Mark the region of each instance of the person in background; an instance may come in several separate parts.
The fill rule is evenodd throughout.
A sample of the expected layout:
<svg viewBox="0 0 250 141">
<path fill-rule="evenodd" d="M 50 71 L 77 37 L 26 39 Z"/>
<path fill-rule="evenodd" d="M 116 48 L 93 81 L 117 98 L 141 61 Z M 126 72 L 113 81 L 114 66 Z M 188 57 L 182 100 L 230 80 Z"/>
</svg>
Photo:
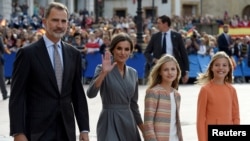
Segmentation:
<svg viewBox="0 0 250 141">
<path fill-rule="evenodd" d="M 247 64 L 249 68 L 250 66 L 250 37 L 248 36 L 244 37 L 246 38 L 248 47 L 247 54 Z"/>
<path fill-rule="evenodd" d="M 81 52 L 82 60 L 82 69 L 85 70 L 86 68 L 86 57 L 87 49 L 84 44 L 81 33 L 78 32 L 74 33 L 74 42 L 71 44 Z"/>
<path fill-rule="evenodd" d="M 233 80 L 232 75 L 233 67 L 230 59 L 228 55 L 222 51 L 218 51 L 212 58 L 209 64 L 208 68 L 206 72 L 198 75 L 197 80 L 195 83 L 203 85 L 200 90 L 197 103 L 197 123 L 196 121 L 198 140 L 201 141 L 207 141 L 208 137 L 208 125 L 217 124 L 215 125 L 225 124 L 236 125 L 240 124 L 239 106 L 236 89 L 232 85 Z"/>
<path fill-rule="evenodd" d="M 144 35 L 144 36 L 143 40 L 145 44 L 148 44 L 151 38 L 151 35 L 146 35 L 148 34 Z"/>
<path fill-rule="evenodd" d="M 75 32 L 73 36 L 74 38 L 72 44 L 74 47 L 80 50 L 80 52 L 86 52 L 85 46 L 83 41 L 81 33 L 77 32 L 76 33 Z"/>
<path fill-rule="evenodd" d="M 248 41 L 249 40 L 245 37 L 244 37 L 240 39 L 240 42 L 238 46 L 238 56 L 237 56 L 238 58 L 236 63 L 243 69 L 244 68 L 246 64 L 245 64 L 244 60 L 247 59 L 247 52 L 249 48 Z M 234 78 L 235 82 L 238 83 L 245 83 L 246 81 L 246 77 L 243 72 L 242 76 L 238 76 Z"/>
<path fill-rule="evenodd" d="M 96 42 L 96 37 L 94 33 L 91 33 L 90 32 L 88 41 L 85 45 L 85 46 L 87 49 L 87 53 L 92 53 L 99 52 L 100 48 L 99 44 Z"/>
<path fill-rule="evenodd" d="M 103 43 L 100 47 L 100 53 L 104 55 L 105 51 L 109 49 L 110 44 L 110 40 L 109 36 L 105 35 L 103 38 Z"/>
<path fill-rule="evenodd" d="M 5 51 L 4 46 L 2 34 L 0 32 L 0 89 L 2 94 L 3 100 L 5 100 L 9 98 L 7 89 L 5 83 L 4 67 L 5 60 L 4 59 L 4 55 Z"/>
<path fill-rule="evenodd" d="M 223 51 L 229 55 L 230 57 L 231 53 L 230 53 L 232 46 L 233 48 L 233 41 L 230 35 L 228 34 L 229 30 L 229 26 L 228 24 L 224 24 L 223 27 L 223 33 L 222 33 L 219 35 L 217 40 L 218 46 L 219 51 Z"/>
<path fill-rule="evenodd" d="M 177 61 L 173 56 L 169 55 L 163 55 L 157 62 L 152 69 L 149 75 L 148 87 L 146 91 L 145 101 L 144 120 L 144 135 L 145 141 L 175 141 L 183 141 L 179 112 L 180 108 L 180 102 L 181 98 L 180 94 L 176 89 L 178 88 L 179 82 L 181 75 L 181 71 Z"/>
<path fill-rule="evenodd" d="M 215 42 L 212 40 L 209 42 L 208 54 L 210 55 L 211 59 L 212 58 L 214 54 L 218 51 L 218 47 L 217 47 Z"/>
<path fill-rule="evenodd" d="M 137 38 L 135 37 L 137 37 L 135 33 L 132 33 L 130 36 L 131 39 L 133 43 L 134 49 L 133 47 L 133 52 L 136 53 L 142 53 L 142 48 L 141 47 L 137 42 Z"/>
<path fill-rule="evenodd" d="M 147 27 L 144 31 L 143 40 L 145 44 L 148 44 L 150 40 L 152 33 L 151 35 L 152 31 L 153 30 L 149 30 Z M 134 33 L 135 33 L 135 32 L 134 31 Z"/>
<path fill-rule="evenodd" d="M 121 29 L 119 28 L 114 28 L 111 33 L 111 36 L 115 35 L 121 32 Z"/>
<path fill-rule="evenodd" d="M 98 43 L 98 44 L 100 47 L 103 43 L 103 31 L 101 29 L 97 29 L 94 31 L 95 37 L 95 42 Z"/>
<path fill-rule="evenodd" d="M 23 48 L 23 40 L 19 37 L 17 37 L 15 44 L 9 51 L 11 52 L 15 52 L 16 53 L 22 46 Z"/>
<path fill-rule="evenodd" d="M 208 48 L 210 47 L 206 46 L 205 41 L 206 40 L 202 37 L 201 39 L 200 37 L 200 41 L 199 50 L 198 49 L 197 54 L 204 56 L 208 54 Z"/>
<path fill-rule="evenodd" d="M 136 70 L 126 65 L 126 62 L 133 50 L 133 44 L 129 36 L 125 33 L 119 33 L 112 38 L 109 50 L 104 53 L 102 60 L 102 65 L 97 65 L 94 76 L 88 87 L 87 91 L 87 95 L 90 99 L 96 97 L 99 92 L 101 97 L 102 103 L 102 108 L 97 125 L 97 141 L 116 141 L 120 140 L 133 141 L 141 141 L 140 134 L 138 130 L 138 126 L 142 133 L 143 129 L 143 124 L 140 112 L 139 113 L 138 96 L 138 78 Z"/>
<path fill-rule="evenodd" d="M 187 51 L 188 55 L 195 54 L 193 55 L 197 55 L 197 53 L 199 49 L 199 43 L 198 43 L 196 38 L 193 36 L 190 38 L 186 38 L 185 43 L 185 47 Z"/>
<path fill-rule="evenodd" d="M 15 141 L 54 141 L 58 140 L 63 141 L 76 141 L 76 127 L 75 119 L 76 119 L 80 134 L 78 139 L 81 141 L 88 141 L 89 123 L 88 105 L 81 80 L 82 76 L 81 61 L 81 54 L 77 49 L 61 40 L 67 30 L 69 13 L 67 7 L 61 3 L 55 2 L 51 2 L 46 9 L 43 21 L 43 25 L 45 26 L 46 33 L 37 41 L 31 44 L 26 47 L 20 48 L 16 55 L 16 59 L 14 63 L 9 104 L 10 131 L 10 135 L 13 136 Z"/>
<path fill-rule="evenodd" d="M 6 46 L 5 48 L 5 52 L 8 54 L 12 54 L 11 53 L 10 49 L 14 47 L 15 45 L 17 35 L 15 34 L 14 29 L 8 28 L 6 28 L 6 33 L 4 37 L 3 36 L 3 41 Z"/>
<path fill-rule="evenodd" d="M 249 49 L 248 40 L 245 36 L 242 40 L 242 41 L 239 52 L 239 60 L 238 64 L 242 63 L 242 61 L 245 60 L 243 59 L 247 57 L 247 50 Z"/>
<path fill-rule="evenodd" d="M 144 54 L 147 61 L 147 65 L 146 66 L 150 65 L 151 67 L 155 65 L 160 57 L 165 54 L 169 54 L 175 57 L 178 62 L 180 66 L 182 75 L 181 80 L 182 83 L 187 83 L 189 78 L 189 63 L 188 56 L 184 43 L 183 39 L 180 33 L 171 30 L 171 21 L 169 17 L 165 15 L 158 17 L 157 21 L 157 25 L 159 30 L 160 31 L 154 34 L 153 34 L 148 45 L 147 46 L 145 51 Z M 147 72 L 146 75 L 148 74 Z"/>
</svg>

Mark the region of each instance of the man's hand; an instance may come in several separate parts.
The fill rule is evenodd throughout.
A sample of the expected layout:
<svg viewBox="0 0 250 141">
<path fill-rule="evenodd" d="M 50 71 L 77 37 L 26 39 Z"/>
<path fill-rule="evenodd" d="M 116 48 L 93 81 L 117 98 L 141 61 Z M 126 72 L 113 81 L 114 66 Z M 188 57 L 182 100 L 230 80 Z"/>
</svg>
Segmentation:
<svg viewBox="0 0 250 141">
<path fill-rule="evenodd" d="M 81 132 L 79 137 L 79 141 L 89 141 L 89 139 L 88 132 Z"/>
<path fill-rule="evenodd" d="M 28 141 L 28 140 L 24 134 L 23 133 L 19 133 L 21 134 L 14 135 L 14 141 Z"/>
</svg>

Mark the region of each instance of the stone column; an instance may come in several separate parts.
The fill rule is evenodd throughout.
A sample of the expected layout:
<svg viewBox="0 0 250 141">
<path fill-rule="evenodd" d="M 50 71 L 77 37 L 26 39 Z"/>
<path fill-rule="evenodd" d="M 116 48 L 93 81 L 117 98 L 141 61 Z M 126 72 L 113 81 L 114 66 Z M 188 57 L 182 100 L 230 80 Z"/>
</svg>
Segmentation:
<svg viewBox="0 0 250 141">
<path fill-rule="evenodd" d="M 74 13 L 74 2 L 71 0 L 70 1 L 66 1 L 68 2 L 64 4 L 68 5 L 67 6 L 70 14 Z"/>
<path fill-rule="evenodd" d="M 52 2 L 54 2 L 54 0 L 47 0 L 47 5 Z"/>
<path fill-rule="evenodd" d="M 181 0 L 175 0 L 175 15 L 181 16 L 181 6 L 182 8 L 180 1 Z"/>
<path fill-rule="evenodd" d="M 10 21 L 12 10 L 12 4 L 10 0 L 1 0 L 0 3 L 0 12 L 4 19 L 8 20 L 9 21 Z"/>
<path fill-rule="evenodd" d="M 86 9 L 85 0 L 78 0 L 77 5 L 77 12 L 79 12 L 79 11 L 84 9 L 85 7 Z"/>
<path fill-rule="evenodd" d="M 88 10 L 90 14 L 95 14 L 94 11 L 94 0 L 89 0 L 87 6 L 87 10 Z"/>
<path fill-rule="evenodd" d="M 26 0 L 18 0 L 18 4 L 21 5 L 26 3 Z M 28 2 L 27 1 L 27 3 L 28 3 Z"/>
<path fill-rule="evenodd" d="M 27 3 L 29 7 L 28 10 L 28 15 L 32 16 L 34 13 L 33 8 L 34 10 L 34 0 L 27 0 Z"/>
<path fill-rule="evenodd" d="M 67 1 L 65 0 L 60 0 L 60 2 L 66 5 L 67 5 Z M 70 0 L 71 3 L 72 0 Z M 68 2 L 69 2 L 70 1 L 68 1 Z"/>
</svg>

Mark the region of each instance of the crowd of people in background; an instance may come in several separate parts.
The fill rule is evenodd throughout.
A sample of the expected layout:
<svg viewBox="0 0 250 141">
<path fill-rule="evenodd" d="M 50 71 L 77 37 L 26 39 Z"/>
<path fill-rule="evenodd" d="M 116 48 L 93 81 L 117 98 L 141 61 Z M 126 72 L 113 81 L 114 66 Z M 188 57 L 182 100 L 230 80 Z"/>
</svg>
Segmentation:
<svg viewBox="0 0 250 141">
<path fill-rule="evenodd" d="M 57 2 L 51 2 L 42 15 L 35 18 L 39 24 L 39 29 L 29 24 L 26 29 L 22 26 L 16 26 L 11 22 L 1 27 L 2 48 L 7 54 L 16 53 L 13 69 L 12 84 L 10 90 L 10 97 L 6 97 L 0 85 L 4 100 L 9 98 L 10 135 L 17 141 L 37 140 L 42 141 L 54 140 L 75 141 L 78 133 L 80 141 L 89 141 L 90 121 L 87 98 L 93 98 L 100 94 L 102 103 L 102 110 L 99 116 L 96 130 L 97 140 L 119 140 L 148 141 L 164 140 L 183 141 L 180 113 L 181 94 L 178 92 L 179 84 L 186 84 L 189 78 L 189 55 L 212 56 L 205 71 L 199 74 L 195 83 L 202 85 L 198 96 L 196 124 L 198 140 L 207 141 L 208 131 L 207 125 L 240 125 L 239 103 L 236 90 L 233 85 L 233 68 L 243 62 L 234 62 L 232 55 L 237 56 L 240 60 L 250 56 L 250 36 L 234 39 L 228 34 L 229 25 L 223 22 L 223 32 L 219 35 L 210 35 L 205 32 L 193 30 L 190 36 L 183 28 L 194 24 L 192 20 L 180 28 L 176 28 L 183 22 L 174 21 L 176 17 L 171 18 L 165 15 L 157 17 L 155 24 L 150 18 L 145 18 L 144 29 L 144 42 L 147 46 L 144 52 L 142 45 L 137 43 L 135 22 L 133 16 L 123 17 L 115 16 L 111 19 L 101 19 L 88 25 L 86 19 L 81 16 L 80 25 L 74 20 L 80 17 L 72 14 L 68 22 L 68 9 L 64 4 Z M 144 102 L 144 119 L 142 118 L 138 102 L 139 86 L 137 70 L 126 63 L 133 52 L 144 54 L 147 61 L 151 66 L 149 73 Z M 95 72 L 86 91 L 86 95 L 81 79 L 82 71 L 86 66 L 85 61 L 85 56 L 96 52 L 103 54 L 101 64 L 95 65 Z M 200 21 L 210 21 L 201 18 Z M 224 133 L 231 132 L 232 128 Z M 77 125 L 79 129 L 75 130 Z"/>
<path fill-rule="evenodd" d="M 134 46 L 135 47 L 134 51 L 139 52 L 144 52 L 144 48 L 137 43 L 137 37 L 136 20 L 135 16 L 129 15 L 125 17 L 114 16 L 109 18 L 107 17 L 99 17 L 98 20 L 85 9 L 80 11 L 77 13 L 72 13 L 69 17 L 69 26 L 66 34 L 63 38 L 63 40 L 75 46 L 82 52 L 83 58 L 83 62 L 82 67 L 85 68 L 86 64 L 84 57 L 87 53 L 99 52 L 103 54 L 107 46 L 108 48 L 113 35 L 120 32 L 128 33 L 133 40 Z M 218 51 L 218 44 L 217 40 L 219 35 L 213 35 L 202 31 L 198 31 L 194 28 L 196 24 L 217 24 L 220 26 L 227 24 L 234 27 L 238 26 L 243 27 L 241 26 L 250 27 L 250 21 L 246 14 L 242 18 L 238 15 L 230 15 L 226 10 L 221 17 L 217 17 L 210 15 L 206 15 L 201 17 L 193 16 L 187 16 L 183 17 L 179 16 L 175 16 L 170 17 L 172 22 L 171 29 L 182 34 L 183 38 L 188 55 L 193 54 L 209 55 L 212 56 Z M 17 52 L 18 49 L 31 43 L 38 40 L 45 32 L 42 23 L 42 19 L 44 12 L 44 8 L 37 5 L 35 5 L 34 11 L 34 15 L 28 15 L 27 10 L 29 8 L 27 4 L 20 5 L 13 3 L 13 9 L 10 22 L 5 20 L 6 19 L 1 18 L 0 32 L 3 38 L 5 49 L 5 53 Z M 240 58 L 247 58 L 250 60 L 249 53 L 243 51 L 241 46 L 246 45 L 249 49 L 250 41 L 250 37 L 246 35 L 247 36 L 233 37 L 230 52 Z M 143 43 L 148 44 L 153 34 L 159 31 L 159 30 L 156 24 L 156 20 L 151 17 L 147 17 L 143 16 Z M 240 79 L 236 82 L 245 82 L 245 79 Z M 189 33 L 190 29 L 193 29 L 191 34 Z M 236 62 L 235 65 L 240 64 L 240 62 Z"/>
</svg>

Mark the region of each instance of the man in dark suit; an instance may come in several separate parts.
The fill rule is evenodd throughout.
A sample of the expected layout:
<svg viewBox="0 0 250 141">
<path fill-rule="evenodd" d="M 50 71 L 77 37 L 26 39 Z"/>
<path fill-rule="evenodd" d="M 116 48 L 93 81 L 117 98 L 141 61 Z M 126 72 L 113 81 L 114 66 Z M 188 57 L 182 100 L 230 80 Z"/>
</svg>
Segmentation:
<svg viewBox="0 0 250 141">
<path fill-rule="evenodd" d="M 223 51 L 229 55 L 230 57 L 231 55 L 231 48 L 233 48 L 232 43 L 233 45 L 233 42 L 231 36 L 228 34 L 229 30 L 229 25 L 225 24 L 224 26 L 223 24 L 223 33 L 222 33 L 219 35 L 217 40 L 218 46 L 219 51 Z"/>
<path fill-rule="evenodd" d="M 75 124 L 75 116 L 79 128 L 81 141 L 88 141 L 89 123 L 88 107 L 86 98 L 81 81 L 82 74 L 81 63 L 81 53 L 75 48 L 61 40 L 67 30 L 69 13 L 66 6 L 60 3 L 51 2 L 45 12 L 43 22 L 46 31 L 45 35 L 36 42 L 26 47 L 21 48 L 18 52 L 14 63 L 13 76 L 11 86 L 11 92 L 9 104 L 10 128 L 10 135 L 14 137 L 14 141 L 76 141 Z M 56 76 L 61 73 L 60 77 Z"/>
<path fill-rule="evenodd" d="M 4 54 L 5 52 L 3 40 L 1 33 L 0 34 L 0 89 L 2 94 L 3 100 L 5 100 L 9 97 L 8 94 L 5 83 L 4 68 Z"/>
<path fill-rule="evenodd" d="M 187 52 L 185 48 L 184 43 L 182 36 L 178 33 L 170 29 L 171 23 L 171 21 L 169 17 L 165 15 L 158 17 L 157 22 L 157 24 L 159 31 L 153 35 L 152 36 L 150 41 L 145 50 L 144 54 L 146 58 L 147 62 L 147 64 L 151 66 L 152 67 L 163 54 L 169 54 L 175 57 L 179 64 L 182 72 L 182 83 L 187 83 L 187 82 L 189 78 L 188 74 L 189 68 L 189 64 Z"/>
</svg>

